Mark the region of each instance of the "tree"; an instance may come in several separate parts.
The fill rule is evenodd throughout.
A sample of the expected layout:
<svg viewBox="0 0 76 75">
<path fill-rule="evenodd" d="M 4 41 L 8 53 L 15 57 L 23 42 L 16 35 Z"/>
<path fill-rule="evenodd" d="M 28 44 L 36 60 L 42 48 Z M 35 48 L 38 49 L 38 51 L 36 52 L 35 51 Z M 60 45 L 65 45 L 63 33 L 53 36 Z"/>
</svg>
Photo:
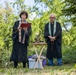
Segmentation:
<svg viewBox="0 0 76 75">
<path fill-rule="evenodd" d="M 5 8 L 1 6 L 0 12 L 1 10 L 0 15 L 0 60 L 5 61 L 7 60 L 9 56 L 10 52 L 12 49 L 12 31 L 13 27 L 12 29 L 13 25 L 14 17 L 16 20 L 16 16 L 14 16 L 12 9 L 9 5 L 8 2 L 5 2 Z M 5 62 L 5 63 L 6 63 L 7 62 Z"/>
<path fill-rule="evenodd" d="M 73 26 L 76 26 L 76 0 L 65 0 L 65 2 L 66 4 L 64 9 L 63 12 L 66 16 L 70 16 L 70 20 L 73 22 Z"/>
<path fill-rule="evenodd" d="M 37 14 L 36 14 L 36 18 L 32 21 L 32 27 L 33 27 L 33 30 L 37 30 L 38 29 L 38 33 L 39 33 L 41 39 L 41 37 L 45 37 L 43 35 L 44 34 L 44 27 L 47 22 L 49 21 L 49 17 L 51 13 L 55 13 L 57 17 L 57 20 L 63 25 L 63 22 L 64 22 L 64 17 L 62 16 L 62 10 L 65 4 L 61 0 L 59 1 L 59 0 L 35 0 L 36 5 L 35 5 L 36 11 L 35 12 L 37 12 Z M 33 31 L 33 37 L 35 33 L 36 33 L 37 31 L 35 32 L 35 31 Z M 39 4 L 39 7 L 38 7 Z M 40 8 L 41 7 L 41 9 Z M 34 10 L 35 10 L 35 9 Z M 62 16 L 62 17 L 61 16 Z M 34 23 L 34 24 L 33 24 Z M 36 26 L 36 27 L 35 26 Z M 34 29 L 35 28 L 35 29 Z M 39 29 L 38 28 L 39 28 Z"/>
<path fill-rule="evenodd" d="M 65 45 L 64 47 L 65 47 L 65 51 L 64 54 L 66 59 L 69 59 L 68 61 L 70 61 L 72 59 L 72 62 L 76 62 L 76 59 L 75 56 L 76 56 L 76 43 L 75 42 L 76 42 L 76 0 L 65 0 L 64 2 L 65 2 L 65 7 L 64 6 L 63 13 L 66 17 L 70 18 L 66 21 L 71 22 L 72 24 L 71 28 L 70 28 L 68 33 L 65 32 L 63 36 L 63 41 L 66 42 L 64 43 Z M 68 25 L 70 25 L 70 23 Z M 65 41 L 65 40 L 67 40 Z M 65 44 L 65 43 L 67 43 Z M 66 44 L 68 44 L 66 45 Z M 66 51 L 68 51 L 66 52 Z M 68 39 L 67 39 L 68 38 Z M 67 46 L 67 47 L 66 47 Z M 67 52 L 68 52 L 68 53 Z M 67 56 L 68 55 L 68 56 Z"/>
<path fill-rule="evenodd" d="M 15 0 L 15 2 L 13 3 L 11 3 L 14 9 L 15 9 L 14 12 L 15 10 L 15 15 L 19 16 L 18 15 L 19 13 L 24 10 L 28 11 L 28 9 L 25 3 L 25 0 Z"/>
</svg>

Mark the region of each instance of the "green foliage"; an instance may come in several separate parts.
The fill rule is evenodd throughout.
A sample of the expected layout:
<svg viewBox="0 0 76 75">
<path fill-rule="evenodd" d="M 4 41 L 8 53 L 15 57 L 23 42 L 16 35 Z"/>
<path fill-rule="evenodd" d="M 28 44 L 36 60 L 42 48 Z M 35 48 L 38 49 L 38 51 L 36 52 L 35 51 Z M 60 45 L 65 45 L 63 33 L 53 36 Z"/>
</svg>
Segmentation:
<svg viewBox="0 0 76 75">
<path fill-rule="evenodd" d="M 76 64 L 76 27 L 72 27 L 69 32 L 65 33 L 67 32 L 63 32 L 63 45 L 62 49 L 63 53 L 63 58 L 64 62 L 66 62 L 70 63 L 75 62 Z"/>
<path fill-rule="evenodd" d="M 62 47 L 63 55 L 63 63 L 67 64 L 70 63 L 76 63 L 76 48 L 75 48 L 71 46 L 64 46 Z"/>
<path fill-rule="evenodd" d="M 65 9 L 64 10 L 67 15 L 69 15 L 76 14 L 76 0 L 65 0 L 66 4 Z"/>
<path fill-rule="evenodd" d="M 71 21 L 73 22 L 73 26 L 76 26 L 76 0 L 65 0 L 65 4 L 66 4 L 63 10 L 63 12 L 66 16 L 70 16 Z"/>
<path fill-rule="evenodd" d="M 26 5 L 24 4 L 24 0 L 17 0 L 13 3 L 13 7 L 16 7 L 19 13 L 21 10 L 25 10 Z"/>
<path fill-rule="evenodd" d="M 63 17 L 61 18 L 62 12 L 62 10 L 65 4 L 63 3 L 61 2 L 63 1 L 52 0 L 54 1 L 48 0 L 50 1 L 46 0 L 48 1 L 44 0 L 35 0 L 36 4 L 38 1 L 38 3 L 42 3 L 41 7 L 43 5 L 45 5 L 49 10 L 50 11 L 45 11 L 43 12 L 43 11 L 39 12 L 37 9 L 38 13 L 36 14 L 40 14 L 40 17 L 33 20 L 32 23 L 33 32 L 31 33 L 33 33 L 32 38 L 36 37 L 36 33 L 40 34 L 39 35 L 38 37 L 42 39 L 44 41 L 43 37 L 44 37 L 43 33 L 44 35 L 44 28 L 46 23 L 49 22 L 49 17 L 51 13 L 55 13 L 57 17 L 57 20 L 61 21 L 59 22 L 62 23 L 63 23 L 63 19 L 65 19 Z M 62 21 L 60 20 L 59 20 L 60 19 L 58 18 L 62 19 Z M 45 9 L 44 7 L 43 9 Z M 43 13 L 41 14 L 41 12 Z M 49 3 L 50 3 L 50 4 L 49 5 Z M 37 8 L 38 8 L 38 7 L 37 6 Z"/>
<path fill-rule="evenodd" d="M 66 45 L 70 45 L 71 42 L 73 38 L 68 31 L 67 33 L 65 32 L 63 32 L 63 44 Z"/>
<path fill-rule="evenodd" d="M 76 68 L 76 63 L 74 67 Z"/>
<path fill-rule="evenodd" d="M 6 8 L 5 9 L 3 8 L 0 9 L 1 10 L 0 15 L 1 13 L 0 20 L 0 37 L 1 35 L 0 40 L 0 59 L 2 62 L 3 63 L 5 61 L 7 61 L 9 57 L 10 52 L 12 49 L 12 31 L 13 23 L 15 22 L 12 22 L 16 20 L 14 19 L 18 18 L 13 14 L 12 9 L 7 5 L 9 4 L 6 4 Z M 8 9 L 8 10 L 7 11 L 7 9 Z M 5 63 L 6 63 L 7 62 L 5 62 Z"/>
</svg>

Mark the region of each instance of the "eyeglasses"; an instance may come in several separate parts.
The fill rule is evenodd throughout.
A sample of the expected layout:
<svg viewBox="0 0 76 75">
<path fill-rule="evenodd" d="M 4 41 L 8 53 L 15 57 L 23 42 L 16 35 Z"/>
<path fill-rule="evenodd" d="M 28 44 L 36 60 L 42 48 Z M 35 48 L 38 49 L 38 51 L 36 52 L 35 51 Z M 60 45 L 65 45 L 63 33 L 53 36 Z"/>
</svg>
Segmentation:
<svg viewBox="0 0 76 75">
<path fill-rule="evenodd" d="M 52 18 L 56 18 L 54 17 L 49 17 Z"/>
</svg>

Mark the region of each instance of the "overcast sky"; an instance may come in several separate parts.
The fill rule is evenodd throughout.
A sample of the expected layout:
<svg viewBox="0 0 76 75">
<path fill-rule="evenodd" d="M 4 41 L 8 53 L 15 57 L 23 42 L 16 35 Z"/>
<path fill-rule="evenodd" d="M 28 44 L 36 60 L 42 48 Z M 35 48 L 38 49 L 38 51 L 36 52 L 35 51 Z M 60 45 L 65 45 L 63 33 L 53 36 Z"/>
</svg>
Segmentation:
<svg viewBox="0 0 76 75">
<path fill-rule="evenodd" d="M 34 4 L 34 0 L 25 0 L 26 5 L 33 6 Z M 14 0 L 0 0 L 0 4 L 1 6 L 5 6 L 4 3 L 6 1 L 8 1 L 10 3 L 16 1 Z"/>
</svg>

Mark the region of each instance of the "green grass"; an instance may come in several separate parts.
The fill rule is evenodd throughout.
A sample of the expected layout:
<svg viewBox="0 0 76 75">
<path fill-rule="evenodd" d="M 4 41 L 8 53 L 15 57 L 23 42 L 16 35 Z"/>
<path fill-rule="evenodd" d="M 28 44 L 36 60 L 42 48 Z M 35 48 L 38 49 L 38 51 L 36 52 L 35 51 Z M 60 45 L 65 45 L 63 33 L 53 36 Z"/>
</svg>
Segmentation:
<svg viewBox="0 0 76 75">
<path fill-rule="evenodd" d="M 27 66 L 26 68 L 22 68 L 22 64 L 19 64 L 18 68 L 13 68 L 13 65 L 11 65 L 7 67 L 1 67 L 0 70 L 0 75 L 76 75 L 76 69 L 74 68 L 74 64 L 68 64 L 61 66 L 51 66 L 53 67 L 49 66 L 45 66 L 44 69 L 37 69 L 33 70 L 35 69 L 29 69 Z"/>
</svg>

